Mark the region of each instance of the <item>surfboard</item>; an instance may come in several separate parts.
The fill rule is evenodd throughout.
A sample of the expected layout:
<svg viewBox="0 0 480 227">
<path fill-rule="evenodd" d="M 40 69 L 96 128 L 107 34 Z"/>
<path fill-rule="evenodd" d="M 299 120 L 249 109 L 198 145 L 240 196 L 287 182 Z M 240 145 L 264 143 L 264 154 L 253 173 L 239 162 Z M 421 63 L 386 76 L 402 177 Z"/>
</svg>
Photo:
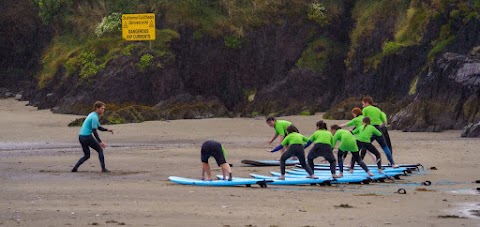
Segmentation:
<svg viewBox="0 0 480 227">
<path fill-rule="evenodd" d="M 419 163 L 417 164 L 399 164 L 397 165 L 401 168 L 404 168 L 412 170 L 420 170 L 420 168 L 424 169 L 423 165 Z M 315 168 L 320 167 L 329 167 L 329 164 L 315 164 Z M 378 166 L 375 164 L 367 164 L 367 167 L 372 168 L 372 167 L 375 168 Z M 393 168 L 391 165 L 385 164 L 381 166 L 384 168 Z M 356 163 L 355 168 L 362 168 L 357 164 Z M 349 165 L 344 165 L 344 168 L 349 168 Z M 301 167 L 301 165 L 297 164 L 296 167 Z M 348 158 L 348 162 L 350 161 Z"/>
<path fill-rule="evenodd" d="M 261 187 L 265 187 L 268 182 L 268 181 L 256 179 L 248 178 L 233 178 L 232 181 L 224 180 L 210 180 L 212 181 L 189 178 L 180 177 L 174 176 L 170 176 L 169 179 L 172 182 L 184 185 L 206 186 L 244 186 L 251 187 L 251 185 L 255 185 L 256 184 L 260 186 Z"/>
<path fill-rule="evenodd" d="M 374 176 L 368 176 L 368 174 L 364 172 L 362 173 L 357 174 L 353 173 L 353 174 L 348 173 L 344 173 L 343 177 L 337 179 L 348 179 L 352 178 L 367 179 L 378 181 L 382 181 L 386 179 L 387 177 L 386 175 L 380 174 L 374 174 Z M 293 178 L 302 178 L 308 176 L 305 174 L 294 174 L 288 173 L 284 176 L 287 176 Z M 331 175 L 330 173 L 326 174 L 319 174 L 315 173 L 315 176 L 319 177 L 323 177 L 328 176 L 326 177 L 331 177 Z M 282 174 L 279 172 L 271 171 L 270 173 L 274 176 L 279 176 Z"/>
<path fill-rule="evenodd" d="M 241 160 L 241 163 L 256 166 L 278 166 L 280 165 L 280 161 L 278 160 Z M 290 159 L 286 161 L 286 165 L 289 166 L 295 165 L 301 163 L 297 160 L 290 160 Z"/>
<path fill-rule="evenodd" d="M 384 174 L 380 174 L 377 170 L 377 172 L 371 171 L 371 173 L 375 175 L 370 177 L 374 180 L 378 180 L 387 178 L 391 177 L 399 179 L 399 176 L 404 174 L 400 172 L 384 172 Z M 345 171 L 343 175 L 344 177 L 351 176 L 356 176 L 369 177 L 367 173 L 362 170 L 357 170 L 352 173 Z M 309 174 L 304 170 L 298 171 L 290 170 L 286 170 L 286 172 L 292 175 L 308 176 L 307 175 Z M 314 171 L 315 176 L 331 176 L 331 173 L 328 171 Z"/>
<path fill-rule="evenodd" d="M 395 172 L 402 173 L 405 175 L 412 173 L 412 170 L 404 167 L 394 168 L 388 167 L 384 167 L 383 170 L 385 172 Z M 316 171 L 330 171 L 330 167 L 321 167 L 315 166 L 314 169 Z M 374 172 L 378 172 L 378 169 L 376 165 L 371 165 L 373 166 L 368 167 L 370 171 Z M 364 171 L 362 170 L 364 169 L 359 166 L 355 166 L 354 169 L 356 171 Z M 348 167 L 344 167 L 344 171 L 347 171 L 351 169 Z M 338 171 L 341 169 L 337 166 L 336 170 Z M 300 166 L 295 167 L 301 169 L 302 167 Z"/>
<path fill-rule="evenodd" d="M 330 176 L 321 176 L 317 179 L 306 178 L 305 176 L 300 177 L 299 175 L 293 176 L 286 174 L 285 180 L 278 180 L 279 175 L 275 176 L 270 176 L 255 174 L 251 173 L 250 176 L 259 179 L 269 180 L 273 180 L 274 182 L 268 184 L 277 185 L 288 185 L 311 184 L 324 184 L 328 185 L 329 184 L 352 183 L 364 183 L 366 184 L 372 180 L 365 177 L 349 177 L 339 178 L 335 179 Z M 324 182 L 322 183 L 315 183 L 317 182 Z"/>
<path fill-rule="evenodd" d="M 386 173 L 405 174 L 407 173 L 407 169 L 405 168 L 386 168 L 388 169 L 383 169 L 383 172 Z M 289 170 L 287 170 L 287 171 L 306 172 L 305 169 L 301 168 L 293 168 Z M 315 168 L 314 171 L 315 172 L 330 172 L 330 168 L 324 169 L 319 169 Z M 369 170 L 373 173 L 377 173 L 380 171 L 376 168 L 369 168 Z M 354 173 L 360 171 L 365 171 L 361 168 L 354 168 Z M 350 169 L 344 169 L 344 172 L 346 172 Z M 339 171 L 338 167 L 335 171 Z"/>
<path fill-rule="evenodd" d="M 272 185 L 318 185 L 316 184 L 323 185 L 328 185 L 333 179 L 330 177 L 319 177 L 318 179 L 306 178 L 307 177 L 299 178 L 285 178 L 285 180 L 279 180 L 278 177 L 274 177 L 255 174 L 250 174 L 254 179 L 261 180 L 269 180 L 274 181 L 267 184 Z"/>
</svg>

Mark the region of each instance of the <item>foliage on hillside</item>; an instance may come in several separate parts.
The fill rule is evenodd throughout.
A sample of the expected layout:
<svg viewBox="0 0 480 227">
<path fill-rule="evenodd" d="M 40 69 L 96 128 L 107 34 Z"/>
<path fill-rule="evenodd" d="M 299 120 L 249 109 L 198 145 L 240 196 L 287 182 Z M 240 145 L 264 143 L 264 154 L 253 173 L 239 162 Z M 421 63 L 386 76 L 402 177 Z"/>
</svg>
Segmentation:
<svg viewBox="0 0 480 227">
<path fill-rule="evenodd" d="M 287 18 L 301 16 L 322 25 L 328 24 L 328 19 L 325 14 L 325 9 L 319 1 L 287 0 L 276 1 L 260 0 L 243 1 L 231 0 L 195 0 L 177 1 L 163 0 L 154 2 L 145 0 L 94 0 L 86 1 L 64 0 L 34 0 L 39 9 L 39 13 L 44 22 L 53 28 L 54 37 L 43 57 L 43 70 L 37 77 L 39 81 L 38 87 L 44 87 L 59 73 L 65 77 L 77 74 L 83 81 L 88 81 L 102 70 L 109 61 L 121 55 L 129 56 L 135 48 L 139 61 L 139 70 L 145 69 L 154 58 L 164 58 L 164 63 L 175 59 L 168 44 L 173 39 L 179 39 L 178 30 L 187 27 L 195 31 L 194 35 L 196 39 L 206 36 L 214 38 L 223 37 L 225 46 L 234 49 L 241 48 L 245 40 L 245 33 L 257 27 L 272 23 L 283 24 Z M 155 55 L 145 54 L 149 46 L 141 42 L 128 42 L 121 40 L 121 14 L 128 13 L 145 13 L 152 12 L 157 15 L 157 21 L 161 21 L 160 25 L 157 24 L 157 35 L 152 47 Z M 156 67 L 165 67 L 161 64 Z"/>
<path fill-rule="evenodd" d="M 390 40 L 386 40 L 374 51 L 367 54 L 371 55 L 365 59 L 366 67 L 375 69 L 383 57 L 397 53 L 403 47 L 417 45 L 422 41 L 428 25 L 434 21 L 438 21 L 443 24 L 439 36 L 431 42 L 431 50 L 428 57 L 430 62 L 455 38 L 454 33 L 460 29 L 454 25 L 463 24 L 474 18 L 479 18 L 480 6 L 480 1 L 445 0 L 410 0 L 378 1 L 364 0 L 357 3 L 353 15 L 357 23 L 351 34 L 351 42 L 349 54 L 346 61 L 347 66 L 358 50 L 361 40 L 368 38 L 375 32 L 376 25 L 383 22 L 387 18 L 395 18 L 396 22 L 393 36 Z"/>
</svg>

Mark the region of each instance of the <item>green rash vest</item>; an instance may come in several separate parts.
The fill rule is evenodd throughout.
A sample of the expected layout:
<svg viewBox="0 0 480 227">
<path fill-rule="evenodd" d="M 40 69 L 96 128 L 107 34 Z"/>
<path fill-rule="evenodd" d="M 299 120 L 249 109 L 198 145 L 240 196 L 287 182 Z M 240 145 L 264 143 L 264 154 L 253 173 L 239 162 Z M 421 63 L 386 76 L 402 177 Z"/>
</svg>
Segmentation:
<svg viewBox="0 0 480 227">
<path fill-rule="evenodd" d="M 360 127 L 363 123 L 362 121 L 364 117 L 363 115 L 360 115 L 354 118 L 350 121 L 346 123 L 346 126 L 355 126 L 355 128 L 356 128 Z"/>
<path fill-rule="evenodd" d="M 304 145 L 309 139 L 301 134 L 299 133 L 293 132 L 289 134 L 288 134 L 284 139 L 281 144 L 283 146 L 297 144 Z"/>
<path fill-rule="evenodd" d="M 285 120 L 276 120 L 274 125 L 274 129 L 276 133 L 276 134 L 284 136 L 286 135 L 286 128 L 293 123 L 290 122 Z"/>
<path fill-rule="evenodd" d="M 374 106 L 370 105 L 368 106 L 363 108 L 362 111 L 364 117 L 369 117 L 371 121 L 371 125 L 380 125 L 386 122 L 386 115 L 382 114 L 382 111 L 378 108 Z"/>
<path fill-rule="evenodd" d="M 382 134 L 380 131 L 373 126 L 371 125 L 362 125 L 361 127 L 357 128 L 351 133 L 356 134 L 357 134 L 357 140 L 361 142 L 370 143 L 371 141 L 371 137 L 374 135 L 381 136 Z"/>
<path fill-rule="evenodd" d="M 319 130 L 318 130 L 313 133 L 309 140 L 316 144 L 320 144 L 318 143 L 330 145 L 332 147 L 334 146 L 333 141 L 333 136 L 330 131 L 323 129 Z"/>
<path fill-rule="evenodd" d="M 221 148 L 222 146 L 222 152 L 224 156 L 224 157 L 226 161 L 226 152 L 222 144 Z"/>
<path fill-rule="evenodd" d="M 343 151 L 358 152 L 358 148 L 355 137 L 353 135 L 350 131 L 343 129 L 338 129 L 335 134 L 333 138 L 333 142 L 334 146 L 339 140 L 340 142 L 340 144 L 339 149 Z"/>
</svg>

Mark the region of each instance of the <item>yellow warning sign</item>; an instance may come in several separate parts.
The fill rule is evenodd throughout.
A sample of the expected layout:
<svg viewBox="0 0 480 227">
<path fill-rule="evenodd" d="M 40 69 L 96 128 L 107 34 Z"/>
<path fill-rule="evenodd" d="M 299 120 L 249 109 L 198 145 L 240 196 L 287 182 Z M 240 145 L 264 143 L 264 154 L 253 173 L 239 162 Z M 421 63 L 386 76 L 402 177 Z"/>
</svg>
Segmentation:
<svg viewBox="0 0 480 227">
<path fill-rule="evenodd" d="M 155 14 L 152 13 L 148 14 L 122 14 L 122 35 L 123 39 L 131 41 L 151 40 L 155 40 Z"/>
</svg>

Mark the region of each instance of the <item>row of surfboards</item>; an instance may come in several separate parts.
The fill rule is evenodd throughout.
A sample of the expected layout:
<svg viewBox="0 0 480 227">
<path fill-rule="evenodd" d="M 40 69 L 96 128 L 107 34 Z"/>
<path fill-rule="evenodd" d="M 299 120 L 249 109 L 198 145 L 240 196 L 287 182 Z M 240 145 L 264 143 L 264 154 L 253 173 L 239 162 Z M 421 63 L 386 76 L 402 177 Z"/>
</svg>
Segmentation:
<svg viewBox="0 0 480 227">
<path fill-rule="evenodd" d="M 251 178 L 233 177 L 231 181 L 223 180 L 223 175 L 217 175 L 218 180 L 204 180 L 180 177 L 176 176 L 170 176 L 169 180 L 176 183 L 185 185 L 208 186 L 244 186 L 251 187 L 251 185 L 258 185 L 261 187 L 267 187 L 267 185 L 324 185 L 346 183 L 367 183 L 373 181 L 378 181 L 382 182 L 386 179 L 394 178 L 399 179 L 400 176 L 416 170 L 420 170 L 421 164 L 404 164 L 397 168 L 386 165 L 383 170 L 383 174 L 379 173 L 375 165 L 369 165 L 369 169 L 375 176 L 368 176 L 359 166 L 355 166 L 353 173 L 348 172 L 348 168 L 345 169 L 344 174 L 342 178 L 332 178 L 329 170 L 329 166 L 325 164 L 316 164 L 314 168 L 314 174 L 318 177 L 314 179 L 306 177 L 308 176 L 306 171 L 299 166 L 296 166 L 290 170 L 286 170 L 285 179 L 283 180 L 278 179 L 280 175 L 280 172 L 270 171 L 271 176 L 250 173 Z M 274 160 L 261 160 L 266 161 L 274 162 Z M 294 163 L 291 165 L 298 165 Z"/>
</svg>

